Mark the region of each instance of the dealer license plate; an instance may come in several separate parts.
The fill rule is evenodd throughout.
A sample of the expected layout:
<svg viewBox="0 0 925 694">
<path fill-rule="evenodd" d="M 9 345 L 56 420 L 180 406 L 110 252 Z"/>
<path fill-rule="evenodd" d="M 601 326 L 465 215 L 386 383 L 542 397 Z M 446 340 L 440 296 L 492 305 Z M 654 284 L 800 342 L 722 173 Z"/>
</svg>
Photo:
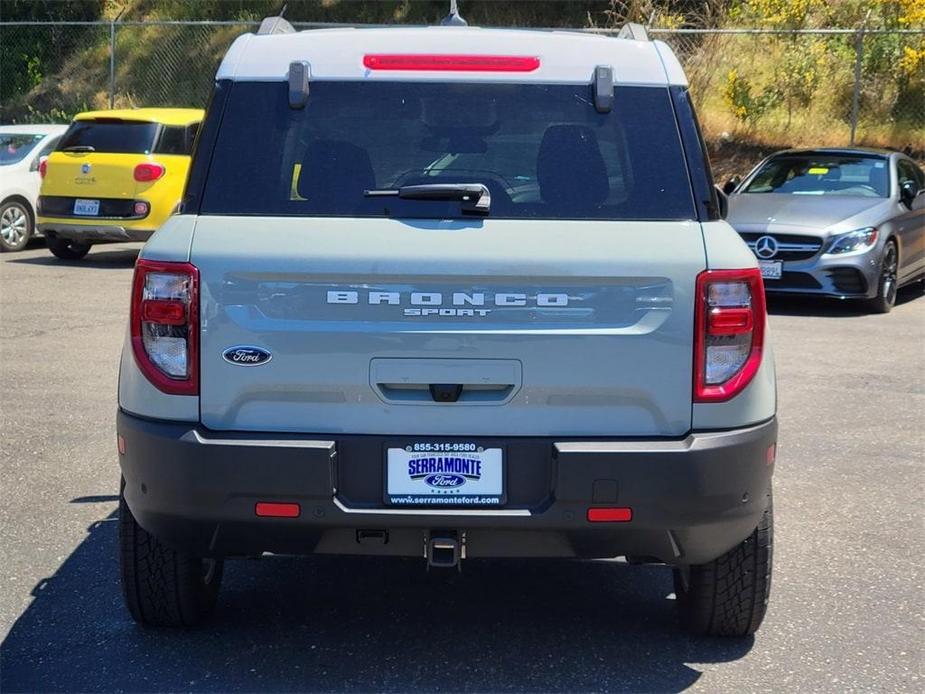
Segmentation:
<svg viewBox="0 0 925 694">
<path fill-rule="evenodd" d="M 503 452 L 501 448 L 484 448 L 468 442 L 420 442 L 401 448 L 387 448 L 386 501 L 392 505 L 411 506 L 497 506 L 502 504 L 504 495 Z"/>
<path fill-rule="evenodd" d="M 764 279 L 781 279 L 782 275 L 782 261 L 778 260 L 759 260 L 758 262 L 761 274 Z"/>
<path fill-rule="evenodd" d="M 73 211 L 74 215 L 89 216 L 99 216 L 100 201 L 98 200 L 82 199 L 75 199 Z"/>
</svg>

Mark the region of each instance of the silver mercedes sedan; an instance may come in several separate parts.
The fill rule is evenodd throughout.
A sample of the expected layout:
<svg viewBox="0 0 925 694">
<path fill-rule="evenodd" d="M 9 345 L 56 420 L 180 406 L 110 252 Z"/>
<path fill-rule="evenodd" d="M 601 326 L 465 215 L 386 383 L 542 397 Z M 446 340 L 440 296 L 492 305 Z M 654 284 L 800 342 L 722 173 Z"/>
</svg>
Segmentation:
<svg viewBox="0 0 925 694">
<path fill-rule="evenodd" d="M 870 310 L 886 313 L 894 306 L 898 287 L 919 280 L 925 281 L 925 172 L 910 158 L 901 152 L 862 148 L 840 149 L 786 150 L 770 156 L 753 169 L 744 180 L 732 179 L 722 189 L 729 195 L 728 220 L 756 254 L 768 292 L 814 294 L 867 300 Z"/>
</svg>

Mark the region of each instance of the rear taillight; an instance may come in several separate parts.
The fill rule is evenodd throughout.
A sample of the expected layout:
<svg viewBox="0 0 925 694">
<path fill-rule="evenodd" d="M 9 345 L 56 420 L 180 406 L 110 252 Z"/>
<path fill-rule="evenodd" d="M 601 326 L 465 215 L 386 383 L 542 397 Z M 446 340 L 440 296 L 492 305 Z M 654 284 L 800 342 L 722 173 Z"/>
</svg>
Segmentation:
<svg viewBox="0 0 925 694">
<path fill-rule="evenodd" d="M 761 364 L 766 315 L 763 281 L 757 268 L 737 270 L 718 270 L 702 272 L 697 278 L 695 299 L 694 382 L 694 402 L 718 402 L 728 400 L 742 391 L 754 377 Z"/>
<path fill-rule="evenodd" d="M 142 182 L 149 182 L 157 180 L 163 176 L 166 172 L 165 166 L 157 163 L 146 162 L 136 165 L 133 173 L 135 181 Z"/>
<path fill-rule="evenodd" d="M 199 395 L 198 364 L 198 295 L 199 275 L 196 267 L 187 263 L 161 262 L 139 259 L 136 264 L 133 282 L 131 313 L 131 340 L 136 363 L 151 383 L 164 393 L 185 395 Z"/>
<path fill-rule="evenodd" d="M 43 157 L 40 161 L 38 170 L 39 172 L 40 178 L 44 179 L 47 173 L 47 167 L 48 163 L 47 158 Z"/>
</svg>

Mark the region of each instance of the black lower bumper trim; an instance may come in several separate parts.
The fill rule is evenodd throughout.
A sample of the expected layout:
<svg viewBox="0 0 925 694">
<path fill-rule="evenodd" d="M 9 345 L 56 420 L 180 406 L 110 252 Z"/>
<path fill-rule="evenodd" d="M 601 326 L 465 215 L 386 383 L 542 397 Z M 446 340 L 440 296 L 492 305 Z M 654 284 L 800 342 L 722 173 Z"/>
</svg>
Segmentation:
<svg viewBox="0 0 925 694">
<path fill-rule="evenodd" d="M 508 503 L 503 509 L 408 509 L 383 506 L 381 501 L 344 497 L 342 489 L 362 490 L 371 476 L 381 498 L 382 450 L 409 437 L 345 435 L 324 436 L 212 432 L 195 424 L 152 421 L 119 412 L 117 426 L 126 453 L 120 455 L 127 503 L 141 526 L 164 542 L 197 556 L 252 556 L 266 552 L 292 554 L 327 553 L 422 556 L 433 530 L 449 531 L 459 537 L 466 557 L 584 557 L 647 556 L 669 563 L 701 563 L 713 559 L 743 540 L 758 523 L 773 469 L 767 451 L 776 441 L 776 420 L 733 431 L 693 433 L 681 439 L 625 440 L 576 440 L 565 437 L 543 439 L 512 437 L 502 440 L 509 458 L 518 463 L 508 468 Z M 632 507 L 632 521 L 624 523 L 591 523 L 586 512 L 592 506 Z M 300 515 L 294 518 L 257 517 L 257 502 L 299 503 Z M 368 537 L 384 538 L 372 544 Z"/>
<path fill-rule="evenodd" d="M 47 236 L 64 238 L 75 241 L 96 243 L 105 242 L 147 241 L 154 233 L 155 229 L 143 229 L 127 228 L 119 224 L 119 220 L 100 220 L 93 224 L 69 224 L 57 222 L 38 223 L 38 230 Z"/>
</svg>

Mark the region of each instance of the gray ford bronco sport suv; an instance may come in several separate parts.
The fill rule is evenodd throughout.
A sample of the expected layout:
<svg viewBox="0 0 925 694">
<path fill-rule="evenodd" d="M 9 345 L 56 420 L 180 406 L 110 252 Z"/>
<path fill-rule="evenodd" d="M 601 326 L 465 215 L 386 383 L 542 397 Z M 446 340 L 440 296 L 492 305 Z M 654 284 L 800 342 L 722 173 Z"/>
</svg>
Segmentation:
<svg viewBox="0 0 925 694">
<path fill-rule="evenodd" d="M 135 268 L 130 323 L 121 363 L 117 428 L 121 471 L 120 544 L 123 589 L 131 616 L 147 625 L 193 625 L 213 610 L 226 558 L 321 553 L 419 557 L 429 566 L 455 567 L 471 557 L 626 558 L 630 563 L 657 562 L 673 567 L 680 622 L 695 633 L 740 636 L 756 631 L 765 613 L 770 586 L 772 539 L 771 481 L 776 449 L 776 390 L 761 278 L 753 254 L 723 218 L 724 200 L 715 189 L 681 67 L 669 48 L 630 24 L 618 38 L 571 33 L 446 27 L 294 31 L 275 19 L 275 29 L 238 37 L 222 62 L 197 143 L 183 207 L 145 245 Z"/>
</svg>

